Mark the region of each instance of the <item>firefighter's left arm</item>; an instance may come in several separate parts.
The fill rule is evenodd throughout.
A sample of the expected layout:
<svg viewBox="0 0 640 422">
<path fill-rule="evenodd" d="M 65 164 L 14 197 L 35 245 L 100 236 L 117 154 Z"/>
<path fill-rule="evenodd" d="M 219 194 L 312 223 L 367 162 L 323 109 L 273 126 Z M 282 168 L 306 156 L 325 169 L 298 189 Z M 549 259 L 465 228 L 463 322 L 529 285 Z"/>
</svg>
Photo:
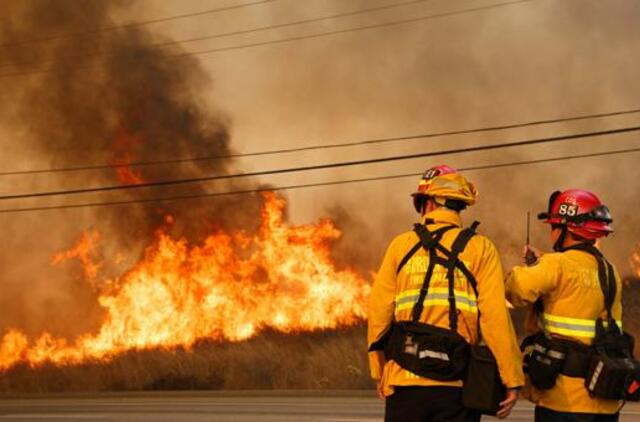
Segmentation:
<svg viewBox="0 0 640 422">
<path fill-rule="evenodd" d="M 396 250 L 399 238 L 393 240 L 387 250 L 379 270 L 376 275 L 373 285 L 369 301 L 368 318 L 368 347 L 380 339 L 387 331 L 390 327 L 393 318 L 395 294 L 396 290 L 396 276 L 397 262 L 395 248 Z M 382 371 L 386 361 L 382 351 L 369 351 L 369 361 L 371 376 L 375 379 L 380 379 L 382 376 Z"/>
<path fill-rule="evenodd" d="M 506 303 L 504 282 L 502 266 L 498 252 L 492 242 L 481 236 L 475 236 L 473 241 L 479 254 L 474 273 L 477 279 L 478 297 L 478 306 L 480 314 L 480 324 L 481 334 L 485 342 L 496 358 L 501 378 L 507 388 L 516 388 L 524 385 L 524 375 L 522 370 L 521 355 L 515 332 Z"/>
</svg>

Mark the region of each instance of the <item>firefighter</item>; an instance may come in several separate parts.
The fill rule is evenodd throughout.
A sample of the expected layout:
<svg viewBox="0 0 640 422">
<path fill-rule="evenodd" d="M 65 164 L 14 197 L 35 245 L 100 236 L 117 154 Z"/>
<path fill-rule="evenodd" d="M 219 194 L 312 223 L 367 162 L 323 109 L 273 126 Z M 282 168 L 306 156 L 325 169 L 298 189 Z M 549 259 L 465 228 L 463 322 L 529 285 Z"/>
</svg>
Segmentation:
<svg viewBox="0 0 640 422">
<path fill-rule="evenodd" d="M 464 370 L 465 362 L 456 362 L 458 354 L 454 350 L 449 354 L 423 344 L 411 344 L 411 333 L 394 346 L 394 327 L 403 322 L 416 321 L 422 327 L 427 323 L 431 331 L 442 331 L 447 338 L 446 343 L 455 342 L 457 335 L 464 343 L 475 344 L 479 337 L 479 331 L 496 359 L 500 377 L 507 388 L 506 396 L 501 396 L 497 417 L 507 417 L 519 397 L 519 390 L 524 383 L 519 348 L 506 303 L 503 274 L 499 255 L 493 243 L 487 238 L 462 229 L 461 211 L 475 203 L 477 194 L 475 187 L 453 168 L 439 165 L 425 172 L 413 197 L 415 209 L 421 214 L 421 224 L 416 225 L 416 231 L 408 231 L 394 238 L 388 247 L 372 288 L 368 314 L 368 339 L 371 376 L 377 381 L 379 396 L 385 400 L 385 421 L 478 421 L 481 417 L 479 412 L 465 408 L 462 403 L 462 377 L 457 375 Z M 448 257 L 464 233 L 468 234 L 466 247 L 459 248 L 459 261 L 462 265 L 451 271 L 452 287 L 449 291 Z M 404 355 L 418 365 L 432 364 L 436 371 L 430 376 L 422 376 L 406 367 L 413 368 L 411 362 L 404 362 Z M 432 241 L 430 248 L 424 248 L 424 228 Z M 404 348 L 400 354 L 393 354 L 394 347 Z"/>
<path fill-rule="evenodd" d="M 542 254 L 534 247 L 525 246 L 525 254 L 533 255 L 529 265 L 516 266 L 507 277 L 507 299 L 516 307 L 528 307 L 526 331 L 537 333 L 527 338 L 523 344 L 528 346 L 525 355 L 529 356 L 527 384 L 523 395 L 536 404 L 535 421 L 583 421 L 600 422 L 617 421 L 621 402 L 592 397 L 585 385 L 586 356 L 595 337 L 598 318 L 607 318 L 609 325 L 619 326 L 622 314 L 620 277 L 597 248 L 598 240 L 612 233 L 610 212 L 594 193 L 583 190 L 573 189 L 551 194 L 547 213 L 540 213 L 538 218 L 550 225 L 554 253 Z M 605 302 L 605 289 L 611 290 L 609 306 Z M 611 277 L 604 286 L 600 277 Z M 606 316 L 609 307 L 611 319 Z"/>
</svg>

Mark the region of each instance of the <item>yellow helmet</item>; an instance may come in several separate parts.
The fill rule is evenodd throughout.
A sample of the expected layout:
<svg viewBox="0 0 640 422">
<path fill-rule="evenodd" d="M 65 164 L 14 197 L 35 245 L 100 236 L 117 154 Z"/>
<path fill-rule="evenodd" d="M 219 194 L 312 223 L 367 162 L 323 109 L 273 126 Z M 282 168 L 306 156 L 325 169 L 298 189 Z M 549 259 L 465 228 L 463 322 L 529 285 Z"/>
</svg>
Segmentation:
<svg viewBox="0 0 640 422">
<path fill-rule="evenodd" d="M 417 212 L 421 212 L 424 202 L 427 197 L 432 197 L 439 205 L 446 206 L 455 210 L 462 210 L 468 205 L 473 205 L 478 194 L 475 186 L 453 168 L 445 165 L 441 165 L 427 170 L 423 175 L 419 183 L 417 191 L 412 194 L 413 198 L 414 206 Z"/>
</svg>

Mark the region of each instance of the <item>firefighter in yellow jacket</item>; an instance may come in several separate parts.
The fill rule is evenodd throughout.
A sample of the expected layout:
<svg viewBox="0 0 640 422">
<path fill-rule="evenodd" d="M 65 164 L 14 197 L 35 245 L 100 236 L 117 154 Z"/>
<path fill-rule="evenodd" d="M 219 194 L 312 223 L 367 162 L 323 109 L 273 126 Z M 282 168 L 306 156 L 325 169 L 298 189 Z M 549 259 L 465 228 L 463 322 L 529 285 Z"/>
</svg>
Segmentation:
<svg viewBox="0 0 640 422">
<path fill-rule="evenodd" d="M 551 226 L 551 236 L 555 253 L 541 254 L 527 244 L 525 251 L 530 257 L 530 266 L 516 266 L 507 278 L 507 298 L 516 307 L 530 306 L 525 329 L 539 334 L 528 337 L 529 373 L 524 395 L 536 404 L 535 421 L 581 421 L 600 422 L 617 421 L 621 402 L 592 397 L 585 384 L 586 356 L 596 334 L 597 319 L 606 317 L 606 304 L 600 277 L 612 277 L 608 284 L 613 289 L 610 298 L 611 317 L 619 327 L 622 316 L 620 278 L 615 270 L 595 247 L 596 241 L 612 232 L 610 225 L 612 220 L 609 211 L 592 192 L 574 189 L 551 194 L 548 211 L 537 216 Z"/>
<path fill-rule="evenodd" d="M 508 389 L 497 414 L 501 419 L 508 415 L 517 400 L 520 388 L 524 383 L 519 348 L 506 304 L 503 274 L 499 256 L 493 243 L 485 237 L 471 233 L 466 239 L 467 245 L 460 248 L 459 240 L 468 230 L 463 230 L 460 211 L 476 202 L 476 188 L 455 170 L 447 166 L 438 166 L 426 171 L 413 198 L 416 210 L 421 213 L 422 219 L 415 231 L 408 231 L 393 239 L 386 252 L 372 289 L 368 317 L 368 338 L 371 376 L 378 381 L 378 394 L 386 400 L 385 421 L 479 421 L 481 414 L 462 406 L 462 377 L 446 372 L 459 373 L 467 362 L 459 362 L 455 350 L 450 353 L 428 345 L 412 344 L 410 334 L 399 347 L 404 348 L 397 357 L 390 357 L 395 322 L 409 324 L 413 321 L 434 326 L 430 331 L 442 331 L 448 342 L 456 343 L 456 336 L 466 343 L 473 344 L 479 340 L 479 327 L 483 339 L 496 358 L 500 377 Z M 420 376 L 408 368 L 425 363 L 433 368 L 433 376 Z M 459 266 L 451 269 L 451 285 L 447 257 L 457 249 Z M 401 365 L 404 356 L 415 360 Z M 431 243 L 429 248 L 424 247 L 425 235 Z M 473 279 L 475 286 L 470 285 L 469 278 Z"/>
</svg>

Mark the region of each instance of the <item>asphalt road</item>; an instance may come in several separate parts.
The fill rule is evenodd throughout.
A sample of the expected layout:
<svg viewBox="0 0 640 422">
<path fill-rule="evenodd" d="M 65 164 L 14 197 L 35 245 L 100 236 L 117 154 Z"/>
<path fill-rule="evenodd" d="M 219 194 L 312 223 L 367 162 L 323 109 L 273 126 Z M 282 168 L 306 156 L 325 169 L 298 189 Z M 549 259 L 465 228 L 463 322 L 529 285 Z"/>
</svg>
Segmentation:
<svg viewBox="0 0 640 422">
<path fill-rule="evenodd" d="M 155 393 L 130 393 L 83 395 L 58 395 L 0 398 L 0 421 L 125 421 L 129 422 L 146 421 L 184 421 L 188 422 L 205 421 L 236 422 L 255 421 L 266 422 L 285 421 L 336 422 L 369 422 L 382 420 L 383 404 L 368 392 L 297 393 L 287 392 L 195 392 L 173 393 L 159 392 Z M 513 421 L 531 421 L 533 417 L 533 407 L 522 401 L 508 420 Z M 640 421 L 640 405 L 630 405 L 625 408 L 621 420 L 625 422 Z M 484 420 L 497 420 L 485 416 Z"/>
</svg>

